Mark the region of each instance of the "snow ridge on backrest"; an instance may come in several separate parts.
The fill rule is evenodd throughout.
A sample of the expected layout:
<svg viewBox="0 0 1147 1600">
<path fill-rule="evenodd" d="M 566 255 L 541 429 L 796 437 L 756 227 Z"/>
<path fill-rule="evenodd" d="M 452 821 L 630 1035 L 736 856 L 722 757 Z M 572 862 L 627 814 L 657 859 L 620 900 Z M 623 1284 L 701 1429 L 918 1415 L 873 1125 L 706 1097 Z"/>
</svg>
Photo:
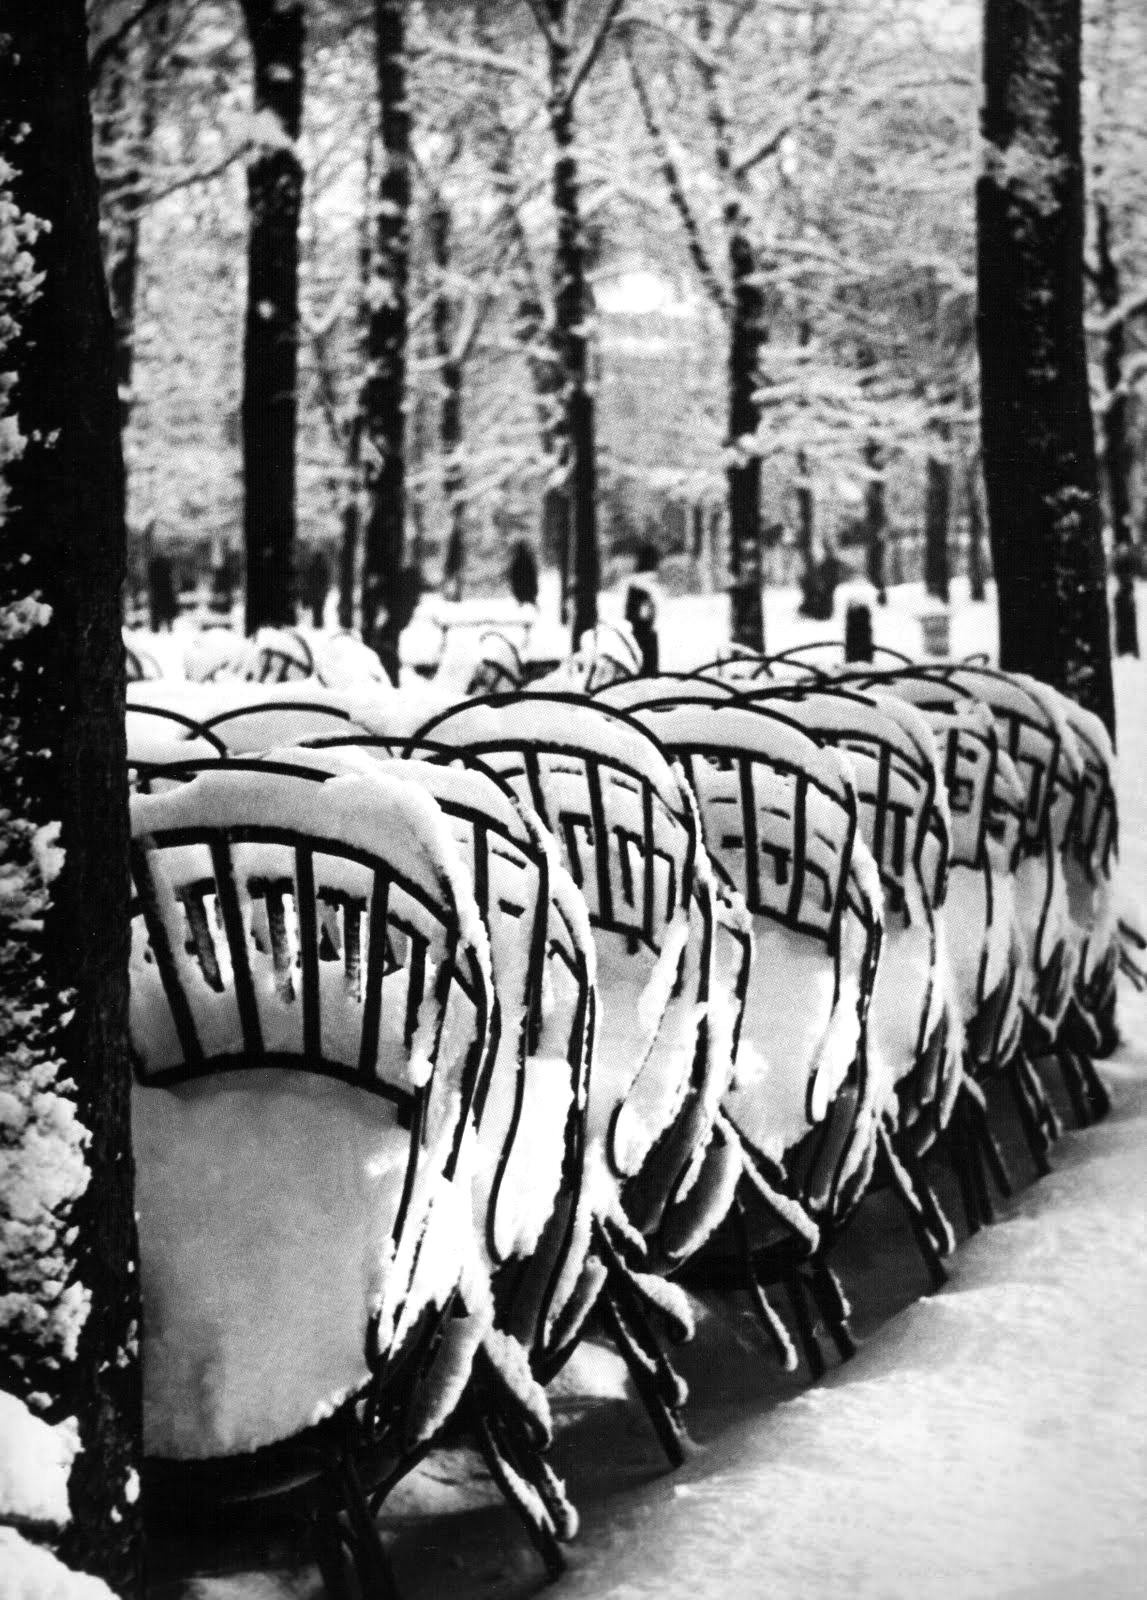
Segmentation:
<svg viewBox="0 0 1147 1600">
<path fill-rule="evenodd" d="M 637 722 L 588 701 L 542 694 L 506 699 L 499 697 L 456 708 L 427 723 L 411 742 L 415 750 L 422 739 L 458 745 L 487 763 L 540 818 L 562 849 L 565 865 L 585 898 L 593 926 L 635 935 L 657 951 L 677 910 L 690 902 L 697 842 L 689 806 L 664 755 Z"/>
<path fill-rule="evenodd" d="M 924 763 L 917 745 L 889 712 L 854 692 L 822 690 L 785 694 L 777 698 L 753 696 L 752 704 L 779 705 L 798 725 L 845 754 L 852 766 L 857 786 L 860 825 L 864 841 L 872 852 L 893 905 L 902 905 L 910 876 L 915 876 L 923 889 L 922 856 L 935 793 L 932 765 Z M 936 869 L 933 865 L 932 886 L 936 880 Z M 946 868 L 946 850 L 940 864 Z"/>
<path fill-rule="evenodd" d="M 739 706 L 680 704 L 648 707 L 637 714 L 681 762 L 697 797 L 708 855 L 745 899 L 750 910 L 832 943 L 837 937 L 857 824 L 856 801 L 838 761 L 785 716 Z"/>
<path fill-rule="evenodd" d="M 273 747 L 293 745 L 308 739 L 343 736 L 355 730 L 355 725 L 346 711 L 338 704 L 313 700 L 308 697 L 295 699 L 278 698 L 222 711 L 206 719 L 203 724 L 204 731 L 221 740 L 230 754 L 239 755 L 267 750 Z"/>
<path fill-rule="evenodd" d="M 234 770 L 221 766 L 158 794 L 133 800 L 133 876 L 135 880 L 132 1018 L 138 1077 L 148 1083 L 178 1081 L 213 1070 L 212 1062 L 241 1057 L 247 1066 L 285 1058 L 409 1105 L 430 1078 L 449 1011 L 455 1030 L 471 1030 L 474 1041 L 458 1089 L 468 1103 L 481 1088 L 476 1072 L 492 1010 L 487 939 L 445 822 L 430 798 L 392 780 L 340 776 L 321 784 L 302 772 Z"/>
<path fill-rule="evenodd" d="M 737 692 L 731 685 L 714 679 L 693 677 L 677 674 L 664 674 L 653 677 L 648 676 L 623 680 L 595 691 L 593 698 L 596 703 L 617 709 L 632 711 L 649 704 L 682 701 L 705 702 L 719 702 L 732 700 Z"/>
</svg>

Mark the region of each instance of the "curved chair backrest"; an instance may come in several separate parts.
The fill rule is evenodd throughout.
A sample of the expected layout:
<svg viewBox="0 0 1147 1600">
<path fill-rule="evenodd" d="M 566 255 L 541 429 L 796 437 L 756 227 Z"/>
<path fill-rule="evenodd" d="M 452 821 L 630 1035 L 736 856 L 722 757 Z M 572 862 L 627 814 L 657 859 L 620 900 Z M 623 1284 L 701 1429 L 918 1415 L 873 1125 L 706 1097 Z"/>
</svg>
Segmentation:
<svg viewBox="0 0 1147 1600">
<path fill-rule="evenodd" d="M 136 1079 L 142 1090 L 171 1089 L 210 1079 L 236 1086 L 240 1105 L 281 1105 L 285 1075 L 337 1081 L 374 1108 L 367 1121 L 387 1143 L 376 1194 L 389 1244 L 376 1266 L 363 1262 L 373 1288 L 357 1297 L 367 1326 L 351 1332 L 350 1349 L 368 1350 L 372 1381 L 383 1384 L 399 1346 L 416 1335 L 431 1307 L 447 1304 L 468 1264 L 472 1247 L 459 1232 L 457 1206 L 446 1203 L 444 1185 L 463 1187 L 463 1216 L 470 1213 L 470 1112 L 484 1092 L 493 1059 L 493 997 L 487 940 L 444 821 L 429 797 L 392 779 L 326 775 L 305 768 L 253 762 L 209 768 L 156 794 L 136 797 L 132 807 L 133 942 L 130 1023 Z M 306 1193 L 307 1172 L 291 1170 L 283 1192 Z M 329 1090 L 321 1117 L 343 1104 Z M 363 1125 L 361 1116 L 344 1109 L 346 1128 Z"/>
<path fill-rule="evenodd" d="M 1071 849 L 1092 877 L 1110 877 L 1118 847 L 1118 808 L 1115 775 L 1115 753 L 1105 726 L 1094 714 L 1065 698 L 1064 710 L 1076 739 L 1081 761 L 1081 773 L 1079 799 L 1069 843 Z"/>
<path fill-rule="evenodd" d="M 358 726 L 340 705 L 302 698 L 296 699 L 275 698 L 254 704 L 235 706 L 205 719 L 202 725 L 204 732 L 221 741 L 231 755 L 242 755 L 301 743 L 307 740 L 345 736 L 358 730 Z"/>
<path fill-rule="evenodd" d="M 813 736 L 842 751 L 850 758 L 856 778 L 860 821 L 865 840 L 875 859 L 891 906 L 903 907 L 909 875 L 913 874 L 932 905 L 942 898 L 949 849 L 943 819 L 939 860 L 925 876 L 924 851 L 937 799 L 934 763 L 895 716 L 872 699 L 852 690 L 808 690 L 795 691 L 760 691 L 748 698 L 752 705 L 777 706 Z"/>
<path fill-rule="evenodd" d="M 274 683 L 307 679 L 315 676 L 315 661 L 313 652 L 304 636 L 295 628 L 275 628 L 267 627 L 259 630 L 254 639 L 254 654 L 244 674 L 251 681 Z"/>
<path fill-rule="evenodd" d="M 735 699 L 736 691 L 731 685 L 717 680 L 679 674 L 660 674 L 656 676 L 640 677 L 619 681 L 596 691 L 593 696 L 595 703 L 626 711 L 634 711 L 646 705 L 680 700 L 720 702 Z"/>
<path fill-rule="evenodd" d="M 479 696 L 518 690 L 525 676 L 520 652 L 512 640 L 498 630 L 487 629 L 479 636 L 479 656 L 466 687 L 467 696 Z"/>
<path fill-rule="evenodd" d="M 147 793 L 151 786 L 150 768 L 174 761 L 183 761 L 227 755 L 225 743 L 193 717 L 170 707 L 128 703 L 125 719 L 129 781 L 133 790 Z"/>
<path fill-rule="evenodd" d="M 683 766 L 698 800 L 707 852 L 728 883 L 742 894 L 749 909 L 835 948 L 849 888 L 849 871 L 858 818 L 856 796 L 837 761 L 785 714 L 770 709 L 679 702 L 648 707 L 636 714 Z"/>
<path fill-rule="evenodd" d="M 690 675 L 699 679 L 713 679 L 738 687 L 751 681 L 768 678 L 767 661 L 763 655 L 743 647 L 733 646 L 728 655 L 721 655 L 696 667 Z"/>
<path fill-rule="evenodd" d="M 561 845 L 568 870 L 585 898 L 594 928 L 631 935 L 657 953 L 674 915 L 691 902 L 696 861 L 696 829 L 689 803 L 662 750 L 634 718 L 577 696 L 539 693 L 515 697 L 492 697 L 449 709 L 428 721 L 410 743 L 413 749 L 426 739 L 463 748 L 489 765 L 538 816 Z"/>
<path fill-rule="evenodd" d="M 143 645 L 138 636 L 131 636 L 125 628 L 123 636 L 124 642 L 126 678 L 128 682 L 160 679 L 163 675 L 160 666 L 154 657 Z"/>
</svg>

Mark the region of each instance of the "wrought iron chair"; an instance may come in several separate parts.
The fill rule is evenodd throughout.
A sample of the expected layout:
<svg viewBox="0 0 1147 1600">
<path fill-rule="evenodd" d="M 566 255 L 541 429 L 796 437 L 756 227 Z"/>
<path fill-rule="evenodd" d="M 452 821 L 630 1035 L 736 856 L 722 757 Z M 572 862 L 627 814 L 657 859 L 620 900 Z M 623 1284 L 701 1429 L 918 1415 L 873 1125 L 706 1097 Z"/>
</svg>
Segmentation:
<svg viewBox="0 0 1147 1600">
<path fill-rule="evenodd" d="M 125 716 L 129 784 L 133 791 L 148 792 L 151 784 L 150 769 L 170 762 L 227 756 L 224 742 L 203 727 L 197 719 L 172 707 L 129 703 Z"/>
<path fill-rule="evenodd" d="M 648 1325 L 648 1309 L 665 1313 L 675 1336 L 684 1337 L 691 1321 L 683 1296 L 648 1272 L 674 1268 L 711 1231 L 730 1202 L 742 1159 L 735 1137 L 713 1128 L 726 1080 L 744 986 L 718 995 L 713 985 L 714 929 L 720 919 L 739 942 L 742 973 L 748 962 L 748 937 L 727 908 L 719 908 L 690 797 L 654 739 L 631 718 L 573 695 L 529 694 L 477 701 L 443 713 L 416 735 L 412 748 L 427 740 L 461 748 L 494 769 L 535 812 L 560 845 L 565 866 L 585 898 L 596 945 L 598 1001 L 587 1117 L 587 1170 L 593 1201 L 594 1257 L 565 1306 L 553 1337 L 566 1350 L 595 1306 L 622 1354 L 671 1462 L 683 1459 L 682 1387 Z"/>
<path fill-rule="evenodd" d="M 1011 676 L 983 667 L 958 664 L 923 668 L 873 680 L 928 712 L 958 713 L 973 702 L 986 707 L 995 725 L 998 749 L 988 830 L 1005 848 L 991 849 L 975 893 L 996 895 L 1004 899 L 1003 915 L 1010 924 L 1007 969 L 994 988 L 992 998 L 971 1021 L 969 1040 L 974 1057 L 987 1069 L 1003 1068 L 1010 1083 L 1033 1162 L 1041 1174 L 1049 1170 L 1048 1152 L 1059 1132 L 1059 1123 L 1032 1061 L 1033 1023 L 1045 1004 L 1056 1004 L 1064 984 L 1065 960 L 1060 939 L 1050 936 L 1049 910 L 1063 904 L 1062 877 L 1052 839 L 1051 815 L 1062 741 L 1055 721 L 1037 697 Z M 1014 817 L 1008 779 L 1017 775 L 1022 795 L 1021 815 Z M 975 910 L 962 898 L 958 908 L 977 922 Z M 992 913 L 997 926 L 1004 919 Z"/>
<path fill-rule="evenodd" d="M 145 1504 L 153 1518 L 202 1519 L 214 1530 L 231 1515 L 278 1503 L 306 1517 L 327 1589 L 337 1597 L 395 1592 L 364 1487 L 420 1447 L 451 1405 L 453 1375 L 480 1297 L 470 1220 L 475 1144 L 471 1111 L 488 1091 L 496 1041 L 488 946 L 463 871 L 432 801 L 393 779 L 341 777 L 266 762 L 171 770 L 172 785 L 133 800 L 131 1030 L 136 1082 L 134 1113 L 145 1310 Z"/>
<path fill-rule="evenodd" d="M 202 720 L 202 731 L 221 741 L 230 755 L 244 755 L 297 744 L 324 737 L 344 737 L 349 733 L 363 730 L 336 696 L 296 698 L 286 694 L 230 707 Z"/>
<path fill-rule="evenodd" d="M 737 692 L 734 686 L 718 679 L 667 673 L 618 681 L 594 692 L 594 702 L 616 709 L 633 712 L 647 705 L 675 702 L 679 700 L 720 702 L 734 700 Z"/>
<path fill-rule="evenodd" d="M 243 675 L 249 680 L 264 683 L 276 683 L 305 680 L 315 676 L 315 658 L 309 642 L 297 628 L 262 627 L 257 631 L 253 643 L 253 655 Z"/>
<path fill-rule="evenodd" d="M 809 1366 L 817 1376 L 825 1369 L 808 1306 L 821 1315 L 842 1358 L 853 1352 L 845 1300 L 826 1258 L 827 1246 L 865 1189 L 877 1151 L 869 1104 L 866 1023 L 880 946 L 882 912 L 874 865 L 859 835 L 856 792 L 840 756 L 816 743 L 790 716 L 772 707 L 683 703 L 649 706 L 637 714 L 681 764 L 696 794 L 707 851 L 724 880 L 742 894 L 752 916 L 756 949 L 732 1085 L 721 1112 L 745 1148 L 745 1175 L 731 1240 L 719 1240 L 713 1253 L 736 1260 L 759 1316 L 789 1366 L 796 1355 L 764 1292 L 764 1284 L 785 1283 Z"/>
<path fill-rule="evenodd" d="M 479 1354 L 460 1412 L 496 1480 L 554 1575 L 563 1567 L 557 1540 L 571 1536 L 576 1520 L 540 1450 L 549 1438 L 549 1415 L 541 1392 L 507 1412 L 506 1386 L 528 1396 L 534 1378 L 546 1382 L 568 1352 L 553 1342 L 558 1319 L 586 1263 L 590 1240 L 584 1177 L 585 1109 L 595 1007 L 594 950 L 585 907 L 543 830 L 492 775 L 448 748 L 419 747 L 419 759 L 395 760 L 374 741 L 350 741 L 283 753 L 279 759 L 312 763 L 321 771 L 376 774 L 417 785 L 431 795 L 450 825 L 490 939 L 492 969 L 499 1010 L 498 1049 L 486 1097 L 473 1108 L 483 1158 L 474 1191 L 475 1227 L 484 1245 L 495 1315 Z M 394 1484 L 388 1480 L 372 1496 L 379 1504 Z"/>
</svg>

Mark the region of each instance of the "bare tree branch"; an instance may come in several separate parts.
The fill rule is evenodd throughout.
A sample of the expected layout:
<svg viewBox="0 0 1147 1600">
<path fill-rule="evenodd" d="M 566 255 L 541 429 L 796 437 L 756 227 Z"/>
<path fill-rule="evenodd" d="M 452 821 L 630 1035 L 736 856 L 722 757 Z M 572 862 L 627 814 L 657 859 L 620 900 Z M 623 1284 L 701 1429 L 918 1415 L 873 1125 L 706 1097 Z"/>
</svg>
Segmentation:
<svg viewBox="0 0 1147 1600">
<path fill-rule="evenodd" d="M 729 311 L 728 297 L 705 248 L 698 223 L 683 187 L 680 174 L 670 152 L 632 48 L 630 40 L 626 37 L 623 46 L 635 92 L 649 136 L 655 148 L 670 199 L 681 221 L 690 255 L 708 293 L 723 315 Z"/>
<path fill-rule="evenodd" d="M 92 50 L 89 60 L 89 86 L 95 87 L 108 63 L 115 57 L 134 29 L 152 13 L 167 5 L 170 0 L 141 0 L 140 4 L 122 20 L 120 24 L 101 40 Z"/>
<path fill-rule="evenodd" d="M 558 42 L 550 22 L 544 10 L 540 0 L 524 0 L 548 46 L 554 47 Z"/>
<path fill-rule="evenodd" d="M 583 52 L 581 58 L 572 70 L 566 92 L 567 101 L 572 102 L 593 67 L 626 0 L 609 0 L 594 33 Z"/>
</svg>

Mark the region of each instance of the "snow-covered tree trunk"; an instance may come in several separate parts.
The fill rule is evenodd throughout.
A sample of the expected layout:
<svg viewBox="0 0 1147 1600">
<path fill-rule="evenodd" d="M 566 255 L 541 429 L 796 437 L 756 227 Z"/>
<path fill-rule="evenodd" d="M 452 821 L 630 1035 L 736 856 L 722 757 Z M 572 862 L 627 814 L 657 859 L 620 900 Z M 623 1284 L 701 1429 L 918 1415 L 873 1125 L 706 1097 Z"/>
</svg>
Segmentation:
<svg viewBox="0 0 1147 1600">
<path fill-rule="evenodd" d="M 1123 316 L 1112 316 L 1103 336 L 1103 369 L 1105 390 L 1102 420 L 1105 471 L 1112 536 L 1116 546 L 1132 542 L 1131 474 L 1132 454 L 1128 432 L 1128 397 L 1124 382 L 1124 362 L 1126 342 L 1126 325 Z M 1109 316 L 1119 308 L 1122 293 L 1120 271 L 1112 249 L 1110 209 L 1101 196 L 1094 204 L 1096 251 L 1095 286 L 1100 304 Z"/>
<path fill-rule="evenodd" d="M 448 513 L 448 532 L 443 577 L 453 598 L 461 598 L 466 555 L 466 529 L 465 484 L 461 461 L 462 431 L 463 363 L 455 349 L 456 321 L 449 286 L 451 263 L 451 215 L 445 202 L 439 195 L 430 208 L 428 226 L 432 256 L 436 272 L 432 316 L 432 327 L 439 386 L 438 432 L 442 463 L 442 490 Z"/>
<path fill-rule="evenodd" d="M 554 335 L 564 393 L 563 430 L 567 454 L 569 514 L 568 535 L 572 548 L 572 634 L 575 647 L 583 632 L 596 624 L 600 566 L 596 514 L 596 475 L 593 398 L 589 386 L 589 351 L 586 246 L 581 219 L 577 160 L 574 144 L 574 73 L 569 0 L 545 0 L 544 13 L 549 73 L 549 124 L 555 150 L 552 178 L 552 196 L 558 229 L 554 263 Z"/>
<path fill-rule="evenodd" d="M 1114 727 L 1108 612 L 1083 320 L 1084 190 L 1080 132 L 1081 0 L 986 0 L 983 105 L 984 167 L 977 185 L 978 303 L 977 327 L 981 370 L 983 464 L 1000 619 L 1000 658 L 1004 668 L 1025 670 L 1065 691 Z"/>
<path fill-rule="evenodd" d="M 381 163 L 375 217 L 375 278 L 371 288 L 367 345 L 368 369 L 364 391 L 365 473 L 368 504 L 363 567 L 362 618 L 364 639 L 376 649 L 394 683 L 398 682 L 400 634 L 407 620 L 402 581 L 406 502 L 405 409 L 410 238 L 411 159 L 404 6 L 401 0 L 375 0 L 374 11 Z"/>
<path fill-rule="evenodd" d="M 304 15 L 301 0 L 241 0 L 254 64 L 254 101 L 264 141 L 247 172 L 250 219 L 242 408 L 246 573 L 246 626 L 249 633 L 266 624 L 289 624 L 295 620 L 296 446 L 298 338 L 299 227 L 303 170 L 294 146 L 300 130 L 303 96 Z"/>
<path fill-rule="evenodd" d="M 66 1558 L 130 1596 L 143 1589 L 137 1476 L 141 1449 L 138 1280 L 130 1132 L 131 1069 L 127 1045 L 129 897 L 123 654 L 119 594 L 125 566 L 122 462 L 116 390 L 114 332 L 100 255 L 84 0 L 6 0 L 0 50 L 0 369 L 15 376 L 0 383 L 0 471 L 7 481 L 0 499 L 0 834 L 0 1151 L 5 1177 L 0 1200 L 0 1385 L 52 1421 L 74 1415 L 81 1445 L 69 1483 L 72 1520 L 63 1545 Z"/>
</svg>

